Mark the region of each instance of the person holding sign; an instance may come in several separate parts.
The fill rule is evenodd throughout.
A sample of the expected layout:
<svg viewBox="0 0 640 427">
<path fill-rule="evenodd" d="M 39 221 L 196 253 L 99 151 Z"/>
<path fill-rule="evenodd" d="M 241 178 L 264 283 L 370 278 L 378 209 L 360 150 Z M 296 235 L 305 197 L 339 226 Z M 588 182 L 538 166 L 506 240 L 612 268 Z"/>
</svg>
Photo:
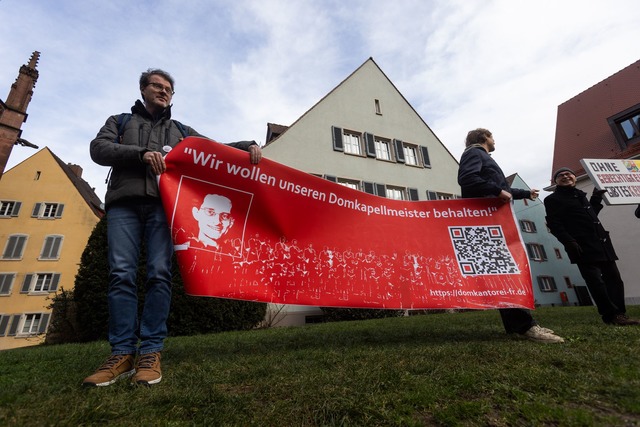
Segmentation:
<svg viewBox="0 0 640 427">
<path fill-rule="evenodd" d="M 625 313 L 624 284 L 616 264 L 617 256 L 608 233 L 598 219 L 598 213 L 603 209 L 602 196 L 606 191 L 595 188 L 591 197 L 587 200 L 586 193 L 576 187 L 576 176 L 571 169 L 565 167 L 557 170 L 552 177 L 556 186 L 555 191 L 544 200 L 547 224 L 552 234 L 563 244 L 571 262 L 577 265 L 601 316 L 605 323 L 618 326 L 640 325 L 640 321 L 628 318 Z"/>
<path fill-rule="evenodd" d="M 108 258 L 110 268 L 108 293 L 110 357 L 96 372 L 82 381 L 85 386 L 108 386 L 118 379 L 133 375 L 132 381 L 137 384 L 150 385 L 161 381 L 160 355 L 167 332 L 166 322 L 169 314 L 171 295 L 171 261 L 174 246 L 160 196 L 156 177 L 166 171 L 164 156 L 186 136 L 202 136 L 193 129 L 171 119 L 171 104 L 174 93 L 174 79 L 166 72 L 159 69 L 150 69 L 140 75 L 139 85 L 142 101 L 137 100 L 130 113 L 110 116 L 90 145 L 90 156 L 99 165 L 112 167 L 105 199 L 107 218 Z M 147 273 L 145 304 L 139 319 L 136 280 L 138 262 L 142 241 L 147 249 Z M 249 152 L 250 163 L 259 163 L 262 151 L 253 140 L 229 144 Z"/>
<path fill-rule="evenodd" d="M 522 199 L 527 198 L 534 201 L 538 195 L 538 189 L 527 190 L 510 188 L 502 170 L 489 154 L 495 150 L 495 141 L 490 130 L 479 128 L 468 132 L 465 143 L 466 147 L 461 157 L 458 174 L 458 182 L 461 187 L 462 198 L 499 197 L 504 203 L 508 203 L 515 199 Z M 503 325 L 507 333 L 516 333 L 530 340 L 545 343 L 563 343 L 564 339 L 557 335 L 550 329 L 539 326 L 532 316 L 529 310 L 519 308 L 499 309 Z"/>
</svg>

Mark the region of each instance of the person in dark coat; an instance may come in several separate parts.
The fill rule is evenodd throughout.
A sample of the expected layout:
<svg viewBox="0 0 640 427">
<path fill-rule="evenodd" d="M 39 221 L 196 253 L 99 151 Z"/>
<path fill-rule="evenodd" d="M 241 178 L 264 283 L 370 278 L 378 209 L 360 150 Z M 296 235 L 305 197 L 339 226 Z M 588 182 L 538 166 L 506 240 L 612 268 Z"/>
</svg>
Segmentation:
<svg viewBox="0 0 640 427">
<path fill-rule="evenodd" d="M 465 144 L 466 148 L 461 157 L 458 174 L 458 182 L 461 187 L 461 194 L 463 198 L 497 197 L 507 204 L 514 199 L 526 199 L 535 200 L 538 195 L 538 190 L 511 189 L 502 170 L 489 154 L 495 150 L 495 142 L 491 132 L 486 129 L 480 128 L 468 132 Z M 561 343 L 565 340 L 557 335 L 552 330 L 539 326 L 531 314 L 529 310 L 518 308 L 499 309 L 504 328 L 507 333 L 516 333 L 533 341 L 548 343 Z"/>
<path fill-rule="evenodd" d="M 616 264 L 617 256 L 609 235 L 597 217 L 602 208 L 602 196 L 606 191 L 595 188 L 591 197 L 587 200 L 586 193 L 576 187 L 576 176 L 571 169 L 564 167 L 557 170 L 553 176 L 556 187 L 555 191 L 544 199 L 547 224 L 551 232 L 563 245 L 572 263 L 577 265 L 602 318 L 605 323 L 620 326 L 639 325 L 640 321 L 631 319 L 626 316 L 624 284 Z"/>
</svg>

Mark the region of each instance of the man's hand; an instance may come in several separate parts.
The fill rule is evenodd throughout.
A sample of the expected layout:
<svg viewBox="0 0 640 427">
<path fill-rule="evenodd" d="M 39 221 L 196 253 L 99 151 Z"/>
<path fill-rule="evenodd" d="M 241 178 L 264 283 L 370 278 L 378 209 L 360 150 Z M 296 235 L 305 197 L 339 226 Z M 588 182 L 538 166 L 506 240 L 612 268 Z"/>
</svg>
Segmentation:
<svg viewBox="0 0 640 427">
<path fill-rule="evenodd" d="M 262 158 L 262 153 L 261 148 L 257 145 L 252 145 L 249 147 L 250 163 L 255 164 L 259 163 Z"/>
<path fill-rule="evenodd" d="M 508 192 L 504 190 L 501 190 L 500 194 L 498 196 L 504 203 L 508 203 L 511 202 L 512 198 L 512 195 Z"/>
<path fill-rule="evenodd" d="M 598 189 L 594 187 L 594 189 L 592 194 L 597 197 L 601 197 L 609 190 L 605 189 Z"/>
<path fill-rule="evenodd" d="M 160 152 L 152 151 L 148 151 L 144 153 L 143 158 L 142 157 L 143 162 L 151 166 L 152 170 L 156 175 L 160 175 L 166 171 L 166 164 L 163 156 Z"/>
<path fill-rule="evenodd" d="M 531 189 L 529 199 L 533 201 L 537 199 L 539 195 L 539 190 L 537 189 Z"/>
</svg>

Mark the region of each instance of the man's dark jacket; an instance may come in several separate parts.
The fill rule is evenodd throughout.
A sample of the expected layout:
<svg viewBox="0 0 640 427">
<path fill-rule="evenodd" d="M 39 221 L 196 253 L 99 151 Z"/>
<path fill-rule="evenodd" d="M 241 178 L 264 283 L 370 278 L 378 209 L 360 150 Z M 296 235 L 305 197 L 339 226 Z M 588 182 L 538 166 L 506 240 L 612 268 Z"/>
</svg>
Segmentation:
<svg viewBox="0 0 640 427">
<path fill-rule="evenodd" d="M 159 198 L 157 179 L 150 166 L 143 162 L 143 155 L 149 151 L 156 151 L 166 153 L 165 147 L 174 148 L 184 137 L 171 117 L 171 107 L 166 108 L 162 117 L 153 118 L 139 99 L 131 109 L 132 115 L 130 120 L 126 124 L 120 139 L 118 135 L 118 115 L 110 116 L 90 145 L 90 154 L 93 161 L 100 165 L 112 167 L 110 178 L 104 203 L 107 207 L 115 202 L 133 198 Z M 255 145 L 255 141 L 242 141 L 226 144 L 247 151 L 250 145 Z M 203 137 L 191 127 L 184 126 L 188 136 L 194 136 Z"/>
<path fill-rule="evenodd" d="M 510 188 L 502 170 L 485 149 L 482 145 L 474 145 L 466 148 L 461 157 L 458 174 L 458 183 L 461 187 L 461 196 L 464 198 L 478 198 L 495 196 L 496 197 L 504 190 L 510 193 L 514 199 L 530 198 L 531 192 L 523 189 Z"/>
<path fill-rule="evenodd" d="M 601 196 L 593 195 L 587 200 L 586 193 L 574 187 L 562 186 L 557 186 L 556 190 L 544 200 L 547 224 L 551 232 L 564 246 L 572 263 L 580 263 L 614 261 L 618 259 L 608 233 L 598 219 L 598 214 L 603 208 Z M 582 251 L 580 256 L 572 250 L 566 248 L 573 242 L 577 242 Z"/>
</svg>

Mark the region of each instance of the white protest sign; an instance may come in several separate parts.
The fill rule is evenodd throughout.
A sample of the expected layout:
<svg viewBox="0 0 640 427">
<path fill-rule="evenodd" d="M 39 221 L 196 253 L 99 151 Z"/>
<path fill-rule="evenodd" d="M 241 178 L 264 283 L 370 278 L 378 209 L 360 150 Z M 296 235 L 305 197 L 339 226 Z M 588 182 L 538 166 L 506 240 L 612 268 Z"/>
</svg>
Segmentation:
<svg viewBox="0 0 640 427">
<path fill-rule="evenodd" d="M 605 202 L 610 205 L 636 204 L 640 203 L 640 160 L 596 159 L 582 159 L 580 162 L 596 187 L 600 189 L 606 189 L 607 191 L 604 196 Z"/>
</svg>

